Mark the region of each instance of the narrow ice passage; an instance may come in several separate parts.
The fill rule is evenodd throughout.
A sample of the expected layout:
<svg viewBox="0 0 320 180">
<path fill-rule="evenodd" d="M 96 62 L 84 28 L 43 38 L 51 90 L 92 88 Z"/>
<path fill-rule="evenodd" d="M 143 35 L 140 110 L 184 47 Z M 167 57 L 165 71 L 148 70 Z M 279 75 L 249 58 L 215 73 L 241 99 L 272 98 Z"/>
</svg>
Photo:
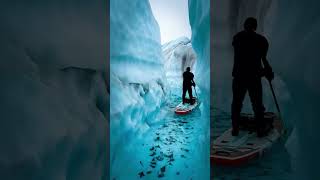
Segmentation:
<svg viewBox="0 0 320 180">
<path fill-rule="evenodd" d="M 150 123 L 148 129 L 131 142 L 126 144 L 127 150 L 120 154 L 125 154 L 116 162 L 127 162 L 125 173 L 121 173 L 125 170 L 120 166 L 124 166 L 123 163 L 113 164 L 114 179 L 131 179 L 138 178 L 151 179 L 160 178 L 171 179 L 175 178 L 182 179 L 186 179 L 201 178 L 201 173 L 196 166 L 199 162 L 197 153 L 201 151 L 200 141 L 196 140 L 203 135 L 203 127 L 205 127 L 204 121 L 201 121 L 201 111 L 199 106 L 190 113 L 186 115 L 178 115 L 174 113 L 175 107 L 181 102 L 182 86 L 182 79 L 181 74 L 186 67 L 190 67 L 193 69 L 196 62 L 196 55 L 191 45 L 191 41 L 187 38 L 183 37 L 163 45 L 162 48 L 164 55 L 164 62 L 166 78 L 166 90 L 165 103 L 155 112 L 156 116 L 148 117 L 144 120 L 147 122 L 157 122 L 155 123 Z M 192 91 L 196 97 L 195 91 Z M 202 92 L 197 88 L 199 92 Z"/>
<path fill-rule="evenodd" d="M 198 106 L 193 112 L 186 115 L 178 115 L 174 113 L 175 107 L 181 102 L 182 86 L 182 74 L 186 67 L 191 67 L 193 70 L 196 63 L 196 55 L 191 45 L 191 41 L 187 37 L 182 37 L 167 43 L 162 46 L 164 57 L 164 63 L 167 85 L 167 91 L 166 102 L 159 111 L 162 111 L 162 115 L 156 118 L 163 118 L 155 121 L 162 122 L 153 125 L 143 137 L 135 142 L 137 147 L 142 155 L 140 160 L 136 162 L 138 166 L 136 174 L 140 177 L 145 177 L 148 179 L 162 178 L 171 179 L 175 178 L 182 179 L 191 179 L 196 177 L 200 178 L 196 169 L 194 166 L 199 163 L 196 158 L 199 151 L 197 137 L 201 136 L 203 123 L 199 122 L 201 118 L 201 112 Z M 196 96 L 195 91 L 192 92 Z"/>
<path fill-rule="evenodd" d="M 111 0 L 110 5 L 110 157 L 111 179 L 141 179 L 153 179 L 157 177 L 164 179 L 207 179 L 209 175 L 209 90 L 209 10 L 208 1 L 188 1 L 190 27 L 192 31 L 192 38 L 186 42 L 182 39 L 177 40 L 183 48 L 179 52 L 177 48 L 171 59 L 166 56 L 165 49 L 161 46 L 159 26 L 154 18 L 148 0 L 134 0 L 130 1 L 120 0 Z M 173 63 L 175 59 L 194 59 L 190 50 L 191 45 L 197 55 L 197 62 L 192 70 L 194 72 L 201 104 L 191 114 L 184 116 L 175 116 L 174 109 L 181 101 L 182 85 L 181 70 L 187 65 L 193 65 L 188 63 Z M 181 52 L 186 56 L 180 56 Z"/>
</svg>

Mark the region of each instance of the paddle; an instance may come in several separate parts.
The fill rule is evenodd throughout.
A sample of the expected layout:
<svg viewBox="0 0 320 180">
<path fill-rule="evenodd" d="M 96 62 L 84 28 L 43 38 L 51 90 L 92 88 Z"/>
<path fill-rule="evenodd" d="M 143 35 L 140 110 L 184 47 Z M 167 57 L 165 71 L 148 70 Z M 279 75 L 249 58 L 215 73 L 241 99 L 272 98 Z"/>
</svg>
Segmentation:
<svg viewBox="0 0 320 180">
<path fill-rule="evenodd" d="M 197 92 L 195 86 L 193 86 L 195 91 L 196 96 L 197 100 L 198 98 Z"/>
<path fill-rule="evenodd" d="M 272 83 L 269 79 L 268 81 L 270 86 L 270 88 L 272 92 L 273 97 L 277 110 L 280 117 L 281 119 L 281 114 L 278 102 L 276 97 Z"/>
<path fill-rule="evenodd" d="M 273 86 L 271 80 L 268 80 L 270 87 L 273 97 L 275 103 L 279 116 L 280 121 L 282 121 L 283 127 L 283 133 L 286 134 L 287 132 L 284 121 L 282 119 L 280 108 L 277 100 Z"/>
</svg>

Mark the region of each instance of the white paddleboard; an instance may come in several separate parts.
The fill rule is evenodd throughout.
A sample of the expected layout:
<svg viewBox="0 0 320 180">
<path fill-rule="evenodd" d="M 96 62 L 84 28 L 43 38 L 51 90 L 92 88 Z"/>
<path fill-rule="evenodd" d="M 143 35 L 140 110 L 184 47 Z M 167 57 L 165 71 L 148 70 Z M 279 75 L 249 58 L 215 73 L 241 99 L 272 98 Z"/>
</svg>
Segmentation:
<svg viewBox="0 0 320 180">
<path fill-rule="evenodd" d="M 257 157 L 264 153 L 267 149 L 271 147 L 281 136 L 282 130 L 281 122 L 278 117 L 271 113 L 266 113 L 265 117 L 266 116 L 274 116 L 273 127 L 266 136 L 258 138 L 256 133 L 244 130 L 240 130 L 239 135 L 237 136 L 232 136 L 231 132 L 232 128 L 226 131 L 214 141 L 212 146 L 211 153 L 210 157 L 211 163 L 215 164 L 226 165 L 240 165 L 245 163 L 252 159 Z"/>
<path fill-rule="evenodd" d="M 194 104 L 184 103 L 183 105 L 182 101 L 175 109 L 175 113 L 177 114 L 184 115 L 182 114 L 187 114 L 197 107 L 199 103 L 197 98 L 196 100 L 195 98 L 195 100 Z"/>
</svg>

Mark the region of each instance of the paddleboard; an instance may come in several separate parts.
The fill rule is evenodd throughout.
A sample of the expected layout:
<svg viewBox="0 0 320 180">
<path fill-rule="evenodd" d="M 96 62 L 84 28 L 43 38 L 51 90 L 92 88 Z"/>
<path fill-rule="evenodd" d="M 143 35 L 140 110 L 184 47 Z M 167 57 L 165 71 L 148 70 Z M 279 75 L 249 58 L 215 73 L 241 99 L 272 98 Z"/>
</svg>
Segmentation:
<svg viewBox="0 0 320 180">
<path fill-rule="evenodd" d="M 235 166 L 244 164 L 251 160 L 260 156 L 278 140 L 281 136 L 283 130 L 280 119 L 273 113 L 269 112 L 265 114 L 265 118 L 273 119 L 273 128 L 269 131 L 267 135 L 263 137 L 258 138 L 256 132 L 249 128 L 247 129 L 243 129 L 242 130 L 240 126 L 240 131 L 238 136 L 232 136 L 231 132 L 233 128 L 231 128 L 226 131 L 214 141 L 211 147 L 211 151 L 210 160 L 212 164 L 223 165 L 228 165 Z M 248 117 L 245 119 L 253 119 L 253 115 L 247 115 Z"/>
<path fill-rule="evenodd" d="M 175 109 L 175 113 L 177 114 L 180 114 L 181 115 L 190 113 L 193 109 L 195 109 L 198 105 L 199 104 L 198 99 L 195 99 L 195 100 L 194 104 L 184 103 L 183 105 L 182 101 Z"/>
</svg>

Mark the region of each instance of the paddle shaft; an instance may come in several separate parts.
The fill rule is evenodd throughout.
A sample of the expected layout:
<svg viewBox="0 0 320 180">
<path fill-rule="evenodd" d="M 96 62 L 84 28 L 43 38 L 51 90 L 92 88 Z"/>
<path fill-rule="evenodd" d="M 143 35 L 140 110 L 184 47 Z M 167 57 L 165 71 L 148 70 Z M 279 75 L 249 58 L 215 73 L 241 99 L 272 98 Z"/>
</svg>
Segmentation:
<svg viewBox="0 0 320 180">
<path fill-rule="evenodd" d="M 278 102 L 275 94 L 273 86 L 270 80 L 269 82 L 270 88 L 272 92 L 273 98 L 276 105 L 276 107 L 280 117 L 281 117 L 281 114 Z"/>
<path fill-rule="evenodd" d="M 197 92 L 195 86 L 193 86 L 195 91 L 196 97 L 198 98 Z"/>
</svg>

